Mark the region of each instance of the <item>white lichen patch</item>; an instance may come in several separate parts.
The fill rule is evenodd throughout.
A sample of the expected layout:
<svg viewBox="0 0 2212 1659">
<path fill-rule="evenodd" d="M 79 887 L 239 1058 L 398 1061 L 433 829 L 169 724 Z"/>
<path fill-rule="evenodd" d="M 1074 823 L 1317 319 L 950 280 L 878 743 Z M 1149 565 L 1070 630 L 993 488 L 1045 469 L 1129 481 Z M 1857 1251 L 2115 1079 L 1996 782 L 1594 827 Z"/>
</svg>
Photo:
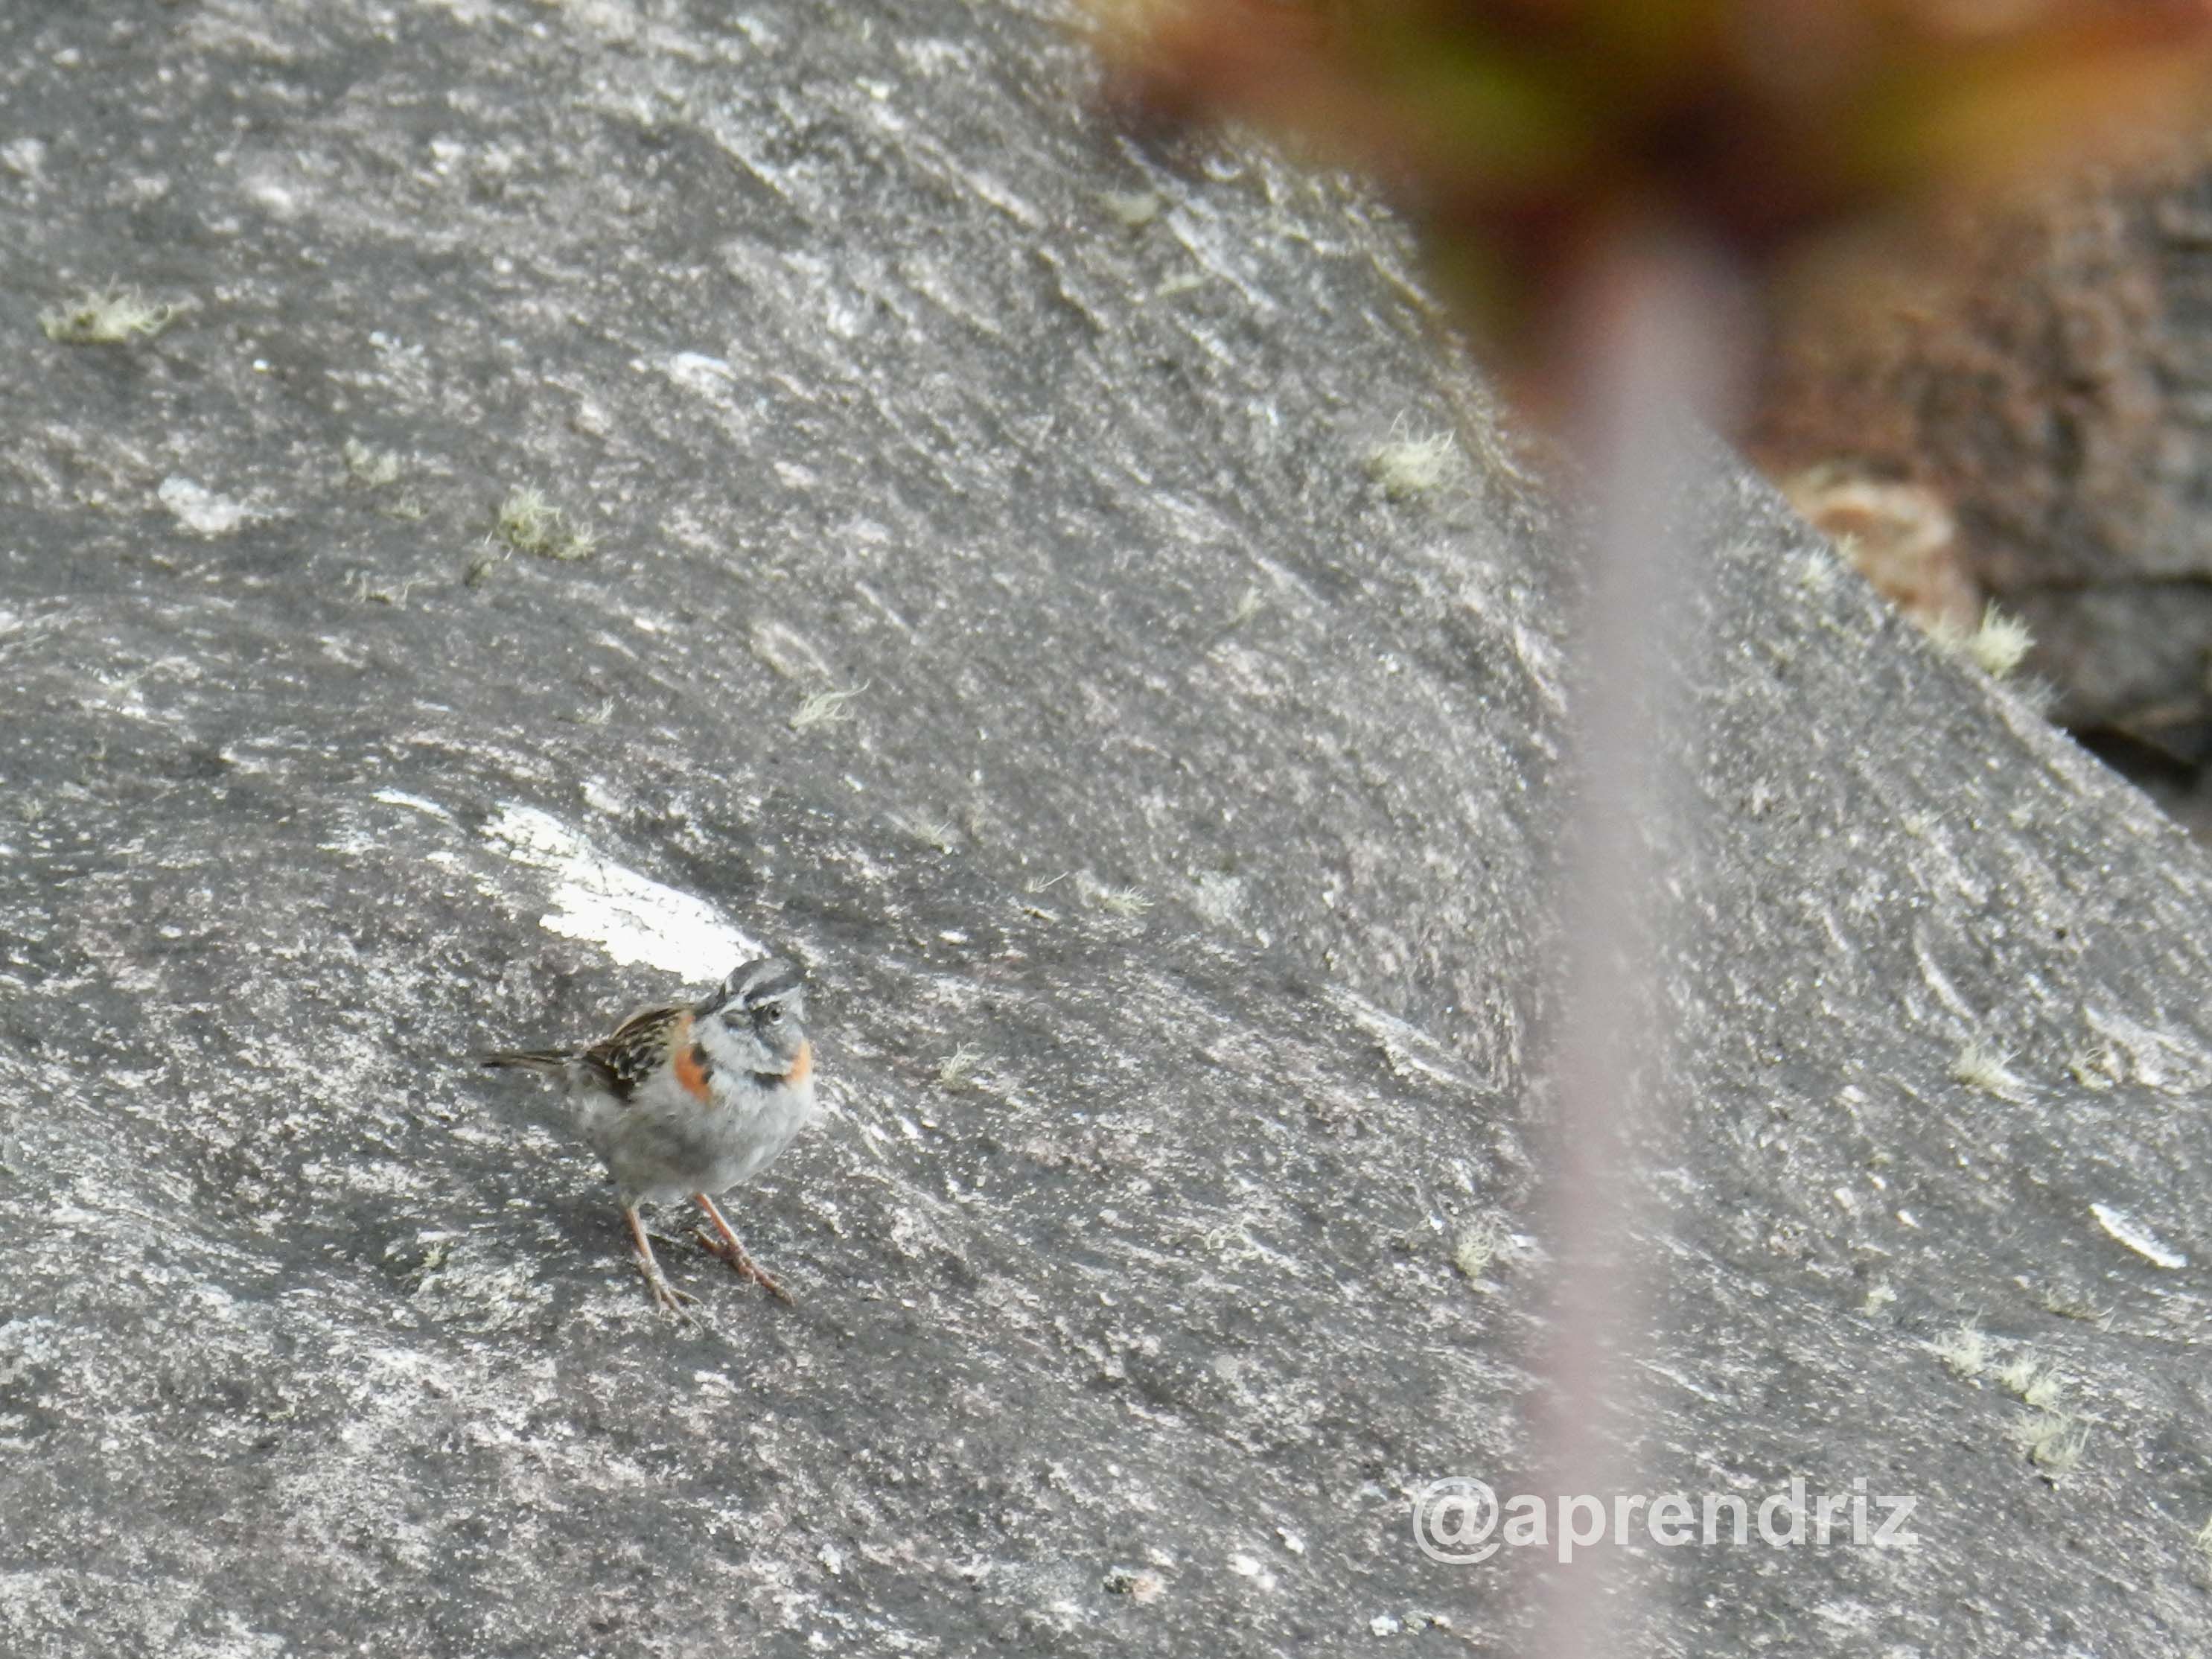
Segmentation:
<svg viewBox="0 0 2212 1659">
<path fill-rule="evenodd" d="M 2033 635 L 2025 623 L 2003 612 L 1993 603 L 1987 605 L 1978 621 L 1971 628 L 1946 618 L 1935 621 L 1928 629 L 1929 638 L 1948 655 L 1977 667 L 1994 679 L 2004 680 L 2017 670 L 2033 646 Z"/>
<path fill-rule="evenodd" d="M 1109 914 L 1127 918 L 1140 916 L 1152 907 L 1153 901 L 1138 888 L 1101 885 L 1085 895 L 1096 908 Z"/>
<path fill-rule="evenodd" d="M 893 816 L 892 825 L 913 839 L 941 853 L 951 853 L 957 842 L 957 829 L 951 821 L 921 813 L 902 813 Z"/>
<path fill-rule="evenodd" d="M 1458 455 L 1455 442 L 1449 432 L 1440 432 L 1419 437 L 1395 439 L 1375 447 L 1367 456 L 1367 470 L 1389 496 L 1402 498 L 1430 493 L 1440 488 L 1450 476 Z"/>
<path fill-rule="evenodd" d="M 2187 1255 L 2172 1249 L 2124 1212 L 2100 1203 L 2091 1205 L 2091 1214 L 2110 1237 L 2155 1265 L 2173 1271 L 2188 1266 Z"/>
<path fill-rule="evenodd" d="M 1102 192 L 1099 199 L 1109 213 L 1123 225 L 1133 229 L 1150 223 L 1161 211 L 1161 198 L 1152 191 L 1109 191 Z"/>
<path fill-rule="evenodd" d="M 796 732 L 843 724 L 853 718 L 848 705 L 861 693 L 863 687 L 848 690 L 835 690 L 816 692 L 806 697 L 790 717 L 789 725 Z"/>
<path fill-rule="evenodd" d="M 1483 1283 L 1486 1271 L 1495 1263 L 1510 1242 L 1510 1233 L 1495 1218 L 1484 1217 L 1461 1228 L 1455 1236 L 1452 1246 L 1452 1264 L 1472 1285 Z"/>
<path fill-rule="evenodd" d="M 172 475 L 163 480 L 157 491 L 158 500 L 188 531 L 210 538 L 229 535 L 257 516 L 247 505 L 219 494 L 188 478 Z"/>
<path fill-rule="evenodd" d="M 1834 588 L 1840 576 L 1841 567 L 1836 556 L 1825 548 L 1812 548 L 1802 551 L 1795 556 L 1792 564 L 1799 585 L 1808 592 L 1817 595 L 1826 594 Z"/>
<path fill-rule="evenodd" d="M 2058 1316 L 2093 1325 L 2100 1331 L 2110 1331 L 2113 1319 L 2113 1310 L 2100 1304 L 2092 1297 L 2077 1288 L 2061 1286 L 2046 1290 L 2040 1299 L 2046 1310 Z"/>
<path fill-rule="evenodd" d="M 1931 1352 L 1955 1376 L 1968 1382 L 1978 1378 L 1987 1368 L 1993 1354 L 1988 1337 L 1971 1322 L 1965 1323 L 1929 1345 Z"/>
<path fill-rule="evenodd" d="M 384 487 L 398 481 L 402 472 L 402 459 L 396 452 L 378 449 L 358 439 L 348 439 L 342 447 L 342 455 L 350 482 L 369 489 Z"/>
<path fill-rule="evenodd" d="M 1996 1379 L 2000 1386 L 2034 1410 L 2044 1411 L 2054 1409 L 2064 1391 L 2062 1379 L 2033 1354 L 2023 1353 L 2007 1362 L 1996 1371 Z"/>
<path fill-rule="evenodd" d="M 939 1085 L 949 1090 L 958 1090 L 969 1085 L 976 1065 L 984 1058 L 981 1049 L 963 1043 L 939 1060 L 935 1070 Z"/>
<path fill-rule="evenodd" d="M 586 559 L 597 550 L 597 532 L 576 524 L 536 488 L 525 486 L 514 489 L 499 506 L 495 520 L 493 537 L 514 550 L 556 561 L 571 562 Z"/>
<path fill-rule="evenodd" d="M 2085 1048 L 2070 1056 L 2068 1062 L 2069 1073 L 2083 1087 L 2101 1092 L 2109 1091 L 2125 1078 L 2124 1064 L 2116 1045 L 2106 1043 L 2094 1048 Z"/>
<path fill-rule="evenodd" d="M 2046 1410 L 2035 1413 L 2014 1423 L 2007 1431 L 2008 1438 L 2039 1468 L 2050 1474 L 2062 1474 L 2078 1467 L 2087 1444 L 2087 1429 L 2075 1418 L 2064 1413 Z"/>
<path fill-rule="evenodd" d="M 2093 1007 L 2085 1010 L 2086 1023 L 2107 1046 L 2110 1055 L 2108 1064 L 2115 1079 L 2131 1080 L 2172 1095 L 2193 1096 L 2212 1087 L 2212 1051 L 2183 1032 L 2146 1023 L 2118 1012 Z"/>
<path fill-rule="evenodd" d="M 88 291 L 69 303 L 41 311 L 38 320 L 49 340 L 69 344 L 123 344 L 136 338 L 155 337 L 173 321 L 177 311 L 173 306 L 148 301 L 136 289 L 114 288 Z"/>
<path fill-rule="evenodd" d="M 343 586 L 359 602 L 381 604 L 397 607 L 404 606 L 409 595 L 418 582 L 414 579 L 404 580 L 394 585 L 387 585 L 380 581 L 368 571 L 354 570 L 348 574 Z"/>
<path fill-rule="evenodd" d="M 1087 869 L 1030 881 L 1025 890 L 1033 896 L 1041 894 L 1064 880 L 1070 881 L 1078 900 L 1085 905 L 1107 914 L 1127 918 L 1139 917 L 1153 907 L 1153 900 L 1136 886 L 1115 886 L 1103 881 Z"/>
<path fill-rule="evenodd" d="M 2010 1097 L 2021 1088 L 2021 1081 L 2008 1068 L 2009 1055 L 1978 1042 L 1969 1042 L 1960 1049 L 1951 1063 L 1949 1073 L 1953 1080 L 1999 1097 Z"/>
<path fill-rule="evenodd" d="M 695 981 L 718 979 L 741 960 L 767 954 L 761 945 L 724 921 L 712 905 L 630 870 L 596 851 L 586 840 L 544 811 L 527 806 L 507 805 L 482 830 L 486 841 L 512 860 L 552 875 L 554 908 L 538 920 L 548 932 L 597 944 L 617 963 L 648 965 Z"/>
</svg>

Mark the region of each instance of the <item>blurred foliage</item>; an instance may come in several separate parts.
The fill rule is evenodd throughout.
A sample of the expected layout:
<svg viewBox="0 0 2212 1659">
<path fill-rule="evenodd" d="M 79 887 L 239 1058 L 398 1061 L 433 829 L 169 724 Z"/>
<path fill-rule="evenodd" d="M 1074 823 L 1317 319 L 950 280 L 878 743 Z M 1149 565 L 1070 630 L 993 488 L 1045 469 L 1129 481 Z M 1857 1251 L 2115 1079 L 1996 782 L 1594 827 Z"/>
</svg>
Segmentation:
<svg viewBox="0 0 2212 1659">
<path fill-rule="evenodd" d="M 1091 0 L 1118 99 L 1148 121 L 1247 120 L 1291 139 L 1316 160 L 1375 173 L 1418 218 L 1449 296 L 1510 362 L 1538 366 L 1566 348 L 1558 331 L 1582 278 L 1625 237 L 1655 231 L 1696 239 L 1764 283 L 1818 235 L 1875 213 L 1975 190 L 2081 149 L 2121 143 L 2134 128 L 2202 118 L 2212 0 Z"/>
</svg>

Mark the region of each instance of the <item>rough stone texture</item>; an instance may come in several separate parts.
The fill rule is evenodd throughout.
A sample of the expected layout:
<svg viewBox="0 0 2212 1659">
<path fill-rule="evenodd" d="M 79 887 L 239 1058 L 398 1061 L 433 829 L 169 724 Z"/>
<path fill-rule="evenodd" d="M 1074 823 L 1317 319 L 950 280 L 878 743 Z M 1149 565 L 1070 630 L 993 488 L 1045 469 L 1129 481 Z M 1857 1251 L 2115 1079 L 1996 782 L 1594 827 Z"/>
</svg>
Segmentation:
<svg viewBox="0 0 2212 1659">
<path fill-rule="evenodd" d="M 1148 158 L 1085 115 L 1086 62 L 1056 12 L 944 1 L 317 6 L 238 1 L 0 13 L 0 1650 L 16 1655 L 1516 1651 L 1512 1565 L 1440 1565 L 1414 1548 L 1406 1495 L 1434 1478 L 1523 1468 L 1542 1283 L 1539 1101 L 1573 545 L 1433 345 L 1399 236 L 1353 193 L 1231 149 Z M 2185 838 L 2015 700 L 1941 659 L 1729 461 L 1695 491 L 1694 724 L 1679 756 L 1705 818 L 1674 866 L 1688 937 L 1666 981 L 1688 1119 L 1653 1176 L 1663 1330 L 1638 1350 L 1653 1489 L 1916 1494 L 1911 1547 L 1642 1549 L 1655 1652 L 2165 1656 L 2212 1644 L 2212 1403 L 2205 1383 L 2207 867 Z M 465 1065 L 475 1045 L 590 1033 L 632 1002 L 720 973 L 753 940 L 812 966 L 829 1117 L 736 1211 L 802 1305 L 773 1306 L 680 1241 L 664 1253 L 708 1314 L 695 1331 L 656 1313 L 623 1261 L 614 1207 L 548 1098 Z M 36 313 L 113 279 L 178 307 L 166 332 L 115 348 L 49 343 Z M 2002 1370 L 2051 1365 L 2087 1434 L 2071 1473 L 2031 1463 Z M 500 503 L 532 484 L 599 544 L 570 562 L 486 549 Z M 1455 465 L 1428 490 L 1370 477 L 1376 447 L 1455 428 Z M 1474 1285 L 1453 1256 L 1487 1222 L 1516 1236 Z M 1931 1349 L 1970 1321 L 1993 1357 L 1966 1376 Z"/>
</svg>

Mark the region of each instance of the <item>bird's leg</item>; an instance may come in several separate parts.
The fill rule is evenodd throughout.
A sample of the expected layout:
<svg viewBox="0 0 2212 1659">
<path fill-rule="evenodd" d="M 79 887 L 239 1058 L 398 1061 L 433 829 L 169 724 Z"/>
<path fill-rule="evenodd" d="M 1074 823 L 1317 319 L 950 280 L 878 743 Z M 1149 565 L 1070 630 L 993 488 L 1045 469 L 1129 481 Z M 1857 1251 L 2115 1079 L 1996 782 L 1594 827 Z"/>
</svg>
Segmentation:
<svg viewBox="0 0 2212 1659">
<path fill-rule="evenodd" d="M 778 1298 L 790 1304 L 794 1300 L 780 1282 L 752 1261 L 729 1223 L 706 1192 L 694 1194 L 695 1201 L 699 1205 L 714 1230 L 711 1235 L 704 1227 L 694 1230 L 702 1245 L 731 1266 L 739 1275 L 757 1284 Z"/>
<path fill-rule="evenodd" d="M 624 1213 L 632 1237 L 637 1264 L 657 1304 L 687 1319 L 683 1304 L 697 1299 L 670 1284 L 659 1265 L 635 1203 L 625 1207 Z"/>
</svg>

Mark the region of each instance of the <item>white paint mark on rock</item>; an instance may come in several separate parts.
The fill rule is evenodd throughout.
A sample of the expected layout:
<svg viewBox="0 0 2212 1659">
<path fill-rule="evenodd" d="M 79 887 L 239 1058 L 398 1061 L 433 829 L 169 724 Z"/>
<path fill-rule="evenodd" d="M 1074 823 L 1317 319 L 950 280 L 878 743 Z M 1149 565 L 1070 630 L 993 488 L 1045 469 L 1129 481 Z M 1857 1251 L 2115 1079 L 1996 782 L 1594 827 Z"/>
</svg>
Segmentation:
<svg viewBox="0 0 2212 1659">
<path fill-rule="evenodd" d="M 256 515 L 243 503 L 218 494 L 191 480 L 173 475 L 165 478 L 156 491 L 159 501 L 187 528 L 202 536 L 216 537 L 231 534 Z"/>
<path fill-rule="evenodd" d="M 2172 1249 L 2125 1213 L 2100 1204 L 2092 1204 L 2091 1213 L 2112 1237 L 2156 1265 L 2167 1269 L 2179 1269 L 2187 1267 L 2187 1256 Z"/>
<path fill-rule="evenodd" d="M 642 963 L 696 981 L 719 979 L 741 960 L 768 954 L 761 945 L 724 921 L 712 905 L 634 872 L 595 851 L 586 839 L 541 810 L 509 805 L 483 828 L 484 836 L 495 848 L 516 862 L 553 873 L 555 909 L 539 919 L 549 932 L 598 944 L 619 964 Z"/>
</svg>

